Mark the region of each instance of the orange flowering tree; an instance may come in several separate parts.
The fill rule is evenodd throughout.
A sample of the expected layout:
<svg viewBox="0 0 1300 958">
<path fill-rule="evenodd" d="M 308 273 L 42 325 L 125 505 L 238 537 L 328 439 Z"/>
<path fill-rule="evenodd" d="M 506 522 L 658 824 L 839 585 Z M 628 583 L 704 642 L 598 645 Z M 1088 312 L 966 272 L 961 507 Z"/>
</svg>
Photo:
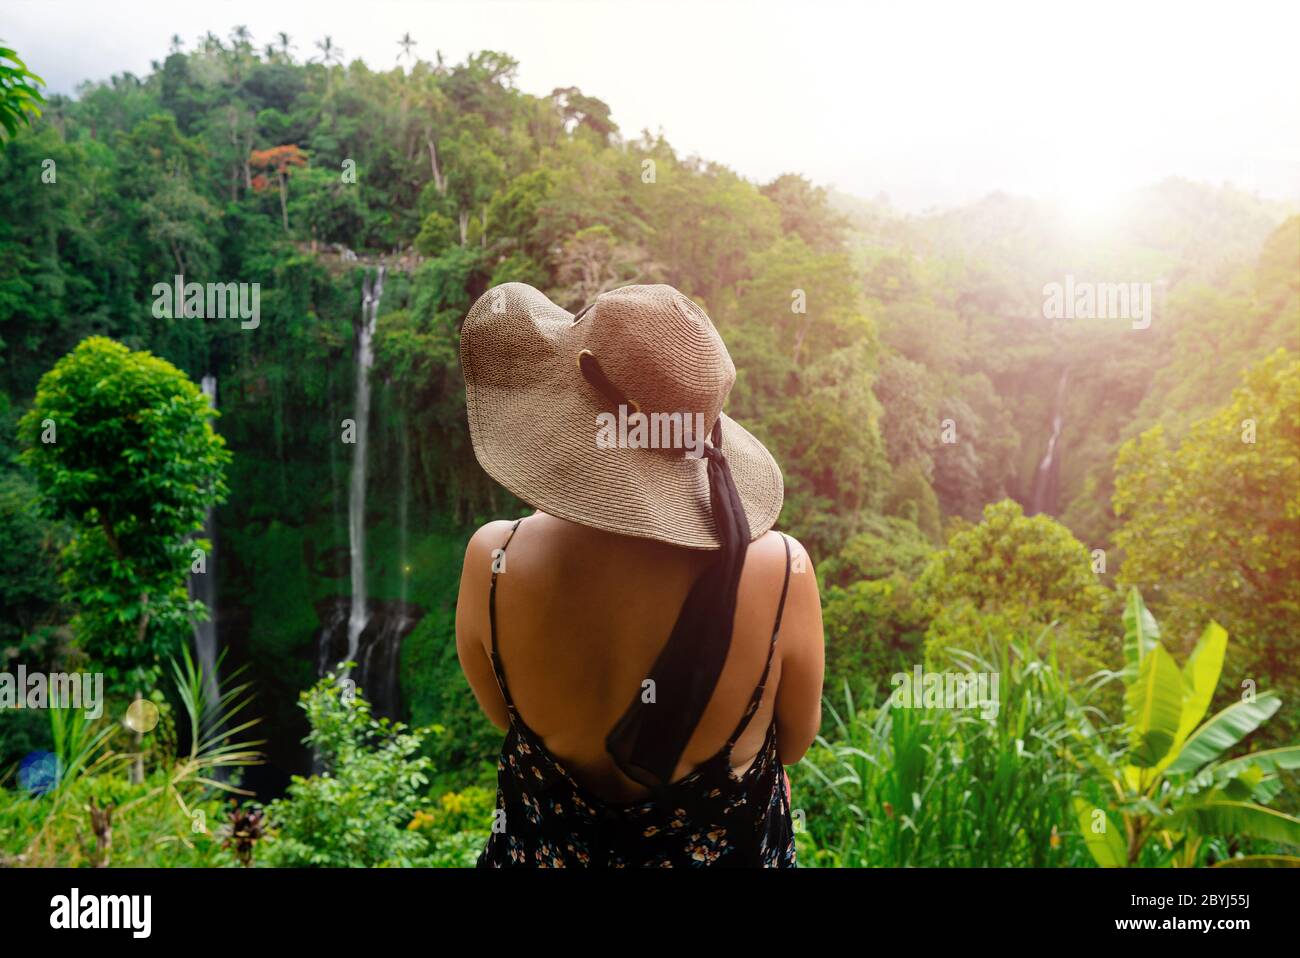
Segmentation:
<svg viewBox="0 0 1300 958">
<path fill-rule="evenodd" d="M 286 144 L 263 150 L 251 152 L 249 162 L 252 167 L 261 170 L 252 180 L 252 185 L 255 191 L 263 191 L 269 188 L 270 182 L 268 175 L 273 173 L 278 182 L 281 204 L 283 226 L 286 232 L 289 228 L 287 212 L 287 184 L 289 171 L 295 167 L 304 167 L 308 164 L 306 155 L 296 144 Z"/>
</svg>

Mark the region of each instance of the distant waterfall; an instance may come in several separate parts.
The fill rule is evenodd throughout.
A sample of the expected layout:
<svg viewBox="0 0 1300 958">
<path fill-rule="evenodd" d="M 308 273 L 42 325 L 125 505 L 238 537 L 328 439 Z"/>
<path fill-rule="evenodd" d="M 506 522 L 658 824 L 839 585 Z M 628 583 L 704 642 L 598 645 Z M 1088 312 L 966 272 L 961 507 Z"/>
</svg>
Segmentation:
<svg viewBox="0 0 1300 958">
<path fill-rule="evenodd" d="M 401 487 L 397 505 L 399 525 L 398 556 L 401 566 L 400 601 L 372 599 L 368 595 L 365 515 L 369 424 L 372 392 L 373 338 L 383 289 L 384 267 L 363 277 L 362 315 L 356 338 L 356 382 L 353 413 L 355 442 L 348 491 L 349 550 L 351 574 L 351 595 L 324 599 L 316 605 L 322 626 L 317 649 L 318 675 L 324 675 L 344 659 L 358 663 L 348 676 L 373 706 L 374 714 L 396 719 L 401 717 L 400 653 L 402 642 L 424 614 L 423 609 L 406 601 L 406 579 L 408 540 L 407 522 L 409 503 L 409 449 L 404 435 L 401 453 Z"/>
<path fill-rule="evenodd" d="M 408 601 L 408 590 L 410 569 L 408 550 L 409 501 L 410 487 L 410 448 L 406 417 L 403 412 L 400 423 L 401 433 L 401 490 L 399 504 L 399 551 L 400 573 L 400 600 L 404 609 Z"/>
<path fill-rule="evenodd" d="M 355 661 L 361 635 L 368 621 L 366 575 L 365 517 L 369 416 L 371 400 L 370 372 L 373 365 L 373 338 L 383 287 L 385 268 L 381 265 L 372 276 L 368 271 L 363 277 L 362 316 L 357 335 L 354 414 L 355 424 L 355 440 L 349 492 L 349 541 L 351 584 L 351 602 L 347 630 L 347 660 Z"/>
<path fill-rule="evenodd" d="M 208 621 L 196 622 L 194 629 L 194 639 L 197 658 L 204 675 L 204 690 L 210 704 L 215 707 L 220 698 L 216 667 L 218 653 L 216 569 L 216 533 L 212 510 L 209 506 L 204 519 L 204 537 L 209 541 L 210 547 L 205 558 L 204 574 L 191 574 L 189 581 L 191 598 L 202 602 L 208 610 Z M 201 377 L 201 389 L 213 409 L 217 408 L 217 381 L 214 375 L 208 374 Z"/>
<path fill-rule="evenodd" d="M 1053 410 L 1053 426 L 1046 452 L 1039 464 L 1035 478 L 1031 514 L 1045 513 L 1054 514 L 1059 510 L 1059 490 L 1060 456 L 1058 446 L 1063 423 L 1064 402 L 1068 380 L 1068 370 L 1063 370 L 1059 380 Z"/>
</svg>

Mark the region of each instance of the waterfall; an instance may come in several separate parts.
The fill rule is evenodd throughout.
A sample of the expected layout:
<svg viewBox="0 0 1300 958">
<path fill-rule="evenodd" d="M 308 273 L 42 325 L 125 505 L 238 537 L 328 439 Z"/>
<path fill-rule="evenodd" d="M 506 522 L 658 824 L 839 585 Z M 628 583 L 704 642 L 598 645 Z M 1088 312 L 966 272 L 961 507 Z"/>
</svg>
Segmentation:
<svg viewBox="0 0 1300 958">
<path fill-rule="evenodd" d="M 373 335 L 382 294 L 385 269 L 381 265 L 372 276 L 368 271 L 363 277 L 363 296 L 361 321 L 357 333 L 354 415 L 355 423 L 355 441 L 349 491 L 349 542 L 351 585 L 351 602 L 347 628 L 347 660 L 354 661 L 357 654 L 360 638 L 368 620 L 367 607 L 365 530 L 365 514 L 369 415 L 371 398 L 370 372 L 373 365 Z"/>
<path fill-rule="evenodd" d="M 1068 369 L 1062 371 L 1058 384 L 1053 410 L 1053 426 L 1045 454 L 1040 462 L 1036 474 L 1030 515 L 1047 512 L 1053 514 L 1058 510 L 1060 457 L 1058 446 L 1063 423 L 1063 409 L 1068 379 Z"/>
<path fill-rule="evenodd" d="M 407 429 L 406 415 L 404 411 L 400 419 L 401 436 L 401 490 L 399 502 L 399 551 L 400 573 L 400 600 L 404 609 L 407 603 L 410 568 L 408 554 L 409 479 L 410 473 L 410 459 L 409 436 Z"/>
<path fill-rule="evenodd" d="M 213 517 L 213 508 L 208 507 L 204 521 L 204 536 L 209 542 L 210 547 L 205 558 L 204 573 L 190 575 L 189 582 L 191 598 L 202 602 L 208 610 L 208 621 L 196 622 L 194 628 L 194 639 L 196 655 L 204 677 L 204 691 L 210 706 L 215 708 L 220 698 L 216 668 L 218 649 L 216 587 L 216 532 Z M 207 374 L 201 377 L 201 388 L 213 410 L 217 408 L 217 381 L 215 375 Z"/>
<path fill-rule="evenodd" d="M 379 599 L 368 602 L 366 626 L 357 638 L 358 646 L 354 659 L 358 666 L 348 674 L 371 704 L 375 715 L 398 720 L 402 714 L 400 671 L 400 654 L 403 641 L 426 612 L 419 605 Z M 317 613 L 322 624 L 318 652 L 318 670 L 322 675 L 346 656 L 350 614 L 350 599 L 338 596 L 317 603 Z"/>
<path fill-rule="evenodd" d="M 375 715 L 396 719 L 401 717 L 400 653 L 403 640 L 424 614 L 424 610 L 407 602 L 406 578 L 408 543 L 407 520 L 409 504 L 409 451 L 404 422 L 401 455 L 402 483 L 397 504 L 399 523 L 398 553 L 401 564 L 401 601 L 370 599 L 367 591 L 365 521 L 369 425 L 372 390 L 373 340 L 385 273 L 383 266 L 363 277 L 361 322 L 356 331 L 356 366 L 354 408 L 354 449 L 348 491 L 348 517 L 351 594 L 319 601 L 316 608 L 322 626 L 317 647 L 317 675 L 323 675 L 344 659 L 358 663 L 348 675 L 371 704 Z M 319 760 L 314 760 L 313 768 L 319 772 Z"/>
</svg>

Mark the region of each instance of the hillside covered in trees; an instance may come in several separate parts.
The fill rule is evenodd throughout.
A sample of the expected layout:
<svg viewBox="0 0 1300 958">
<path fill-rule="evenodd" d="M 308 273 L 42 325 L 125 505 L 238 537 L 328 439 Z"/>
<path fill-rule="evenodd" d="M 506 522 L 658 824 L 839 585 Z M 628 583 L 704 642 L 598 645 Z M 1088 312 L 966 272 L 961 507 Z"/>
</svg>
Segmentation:
<svg viewBox="0 0 1300 958">
<path fill-rule="evenodd" d="M 313 62 L 298 62 L 286 37 L 263 46 L 241 31 L 170 51 L 146 77 L 123 74 L 46 103 L 41 117 L 4 140 L 0 158 L 0 659 L 35 671 L 113 661 L 123 706 L 144 682 L 184 742 L 183 706 L 166 686 L 167 660 L 187 647 L 244 675 L 266 760 L 232 773 L 262 803 L 280 799 L 275 863 L 332 863 L 288 842 L 303 803 L 338 800 L 314 791 L 313 757 L 345 754 L 349 724 L 312 687 L 349 654 L 373 712 L 424 730 L 390 759 L 413 764 L 428 787 L 393 800 L 373 862 L 461 864 L 482 836 L 499 736 L 479 714 L 457 665 L 452 627 L 462 547 L 477 523 L 525 511 L 482 473 L 468 444 L 458 328 L 474 299 L 497 282 L 527 281 L 573 311 L 620 284 L 669 282 L 700 303 L 723 335 L 739 373 L 727 410 L 771 448 L 787 479 L 781 527 L 804 542 L 822 578 L 828 649 L 826 739 L 794 780 L 810 814 L 800 853 L 827 864 L 1078 864 L 1091 861 L 1070 799 L 1108 791 L 1018 752 L 1015 791 L 1027 810 L 995 862 L 964 861 L 954 849 L 983 847 L 967 821 L 1007 821 L 996 802 L 929 823 L 946 838 L 934 845 L 898 832 L 893 810 L 930 791 L 889 751 L 875 780 L 858 768 L 858 796 L 829 785 L 850 749 L 900 749 L 905 735 L 939 767 L 961 737 L 939 725 L 881 731 L 891 674 L 962 651 L 1019 670 L 1028 655 L 1050 656 L 1058 689 L 1017 682 L 1021 721 L 1077 722 L 1078 713 L 1046 714 L 1066 688 L 1121 721 L 1123 690 L 1089 681 L 1100 670 L 1121 671 L 1136 586 L 1180 664 L 1215 619 L 1229 637 L 1215 709 L 1236 701 L 1245 681 L 1287 703 L 1262 732 L 1262 745 L 1293 743 L 1300 728 L 1300 219 L 1295 210 L 1225 187 L 1171 180 L 1146 188 L 1104 233 L 1082 234 L 1049 205 L 1000 193 L 965 207 L 917 215 L 823 189 L 793 171 L 765 184 L 674 149 L 665 136 L 621 130 L 597 91 L 521 92 L 510 55 L 486 50 L 457 65 L 415 59 L 388 71 L 343 59 L 328 38 Z M 207 569 L 164 609 L 158 590 L 103 609 L 107 585 L 88 586 L 93 544 L 84 500 L 60 513 L 52 496 L 108 465 L 55 463 L 42 450 L 42 424 L 56 407 L 71 426 L 96 407 L 73 404 L 83 364 L 135 364 L 133 377 L 172 376 L 131 357 L 142 350 L 176 367 L 188 410 L 216 406 L 215 441 L 187 432 L 171 454 L 214 470 L 172 480 L 204 489 L 216 508 L 176 514 L 209 543 Z M 0 713 L 0 792 L 16 797 L 0 818 L 0 855 L 70 854 L 46 819 L 39 849 L 20 839 L 38 814 L 20 800 L 24 756 L 58 749 L 44 715 Z M 1046 289 L 1069 282 L 1143 285 L 1151 295 L 1146 326 L 1127 318 L 1047 318 Z M 257 315 L 190 316 L 168 289 L 184 282 L 257 285 Z M 1224 842 L 1177 846 L 1189 865 L 1242 852 L 1239 838 L 1293 845 L 1300 830 L 1235 824 Z M 996 727 L 962 753 L 971 777 L 1025 732 Z M 1265 769 L 1256 799 L 1275 799 L 1295 762 Z M 230 846 L 197 841 L 196 864 L 224 861 Z M 220 793 L 199 790 L 196 806 L 225 821 Z M 155 453 L 152 446 L 110 483 L 129 484 Z M 144 830 L 129 854 L 163 857 Z M 1154 846 L 1128 850 L 1132 863 L 1160 860 Z M 195 624 L 185 599 L 210 608 L 210 622 Z M 368 766 L 348 786 L 385 779 Z M 117 551 L 120 586 L 133 559 Z"/>
</svg>

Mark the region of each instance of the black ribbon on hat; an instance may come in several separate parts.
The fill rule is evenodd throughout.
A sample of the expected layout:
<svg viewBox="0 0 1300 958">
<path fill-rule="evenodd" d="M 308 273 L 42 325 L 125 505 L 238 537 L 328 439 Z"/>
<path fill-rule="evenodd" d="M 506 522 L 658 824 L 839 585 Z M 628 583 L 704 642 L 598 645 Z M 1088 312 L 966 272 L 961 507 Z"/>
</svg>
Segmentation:
<svg viewBox="0 0 1300 958">
<path fill-rule="evenodd" d="M 712 429 L 711 444 L 704 446 L 712 514 L 720 547 L 717 556 L 693 585 L 684 602 L 669 638 L 650 671 L 654 701 L 646 701 L 644 685 L 606 739 L 606 749 L 628 778 L 656 790 L 671 784 L 676 767 L 710 700 L 727 657 L 732 638 L 739 580 L 750 539 L 750 527 L 722 447 L 721 418 Z"/>
</svg>

